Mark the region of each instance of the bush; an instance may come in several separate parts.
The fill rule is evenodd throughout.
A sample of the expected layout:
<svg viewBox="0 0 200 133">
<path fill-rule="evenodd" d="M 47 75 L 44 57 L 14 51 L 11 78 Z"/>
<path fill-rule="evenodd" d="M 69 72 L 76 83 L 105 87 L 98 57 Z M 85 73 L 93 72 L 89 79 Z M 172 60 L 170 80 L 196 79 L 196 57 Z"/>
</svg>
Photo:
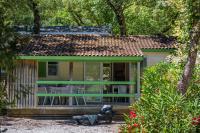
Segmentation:
<svg viewBox="0 0 200 133">
<path fill-rule="evenodd" d="M 175 133 L 194 132 L 198 130 L 198 126 L 193 123 L 192 122 L 194 118 L 200 115 L 200 87 L 198 81 L 200 79 L 199 75 L 200 71 L 200 67 L 196 67 L 191 83 L 186 95 L 182 95 L 177 92 L 176 86 L 181 74 L 183 69 L 181 65 L 170 63 L 161 63 L 154 66 L 147 68 L 144 73 L 143 78 L 142 95 L 140 99 L 134 104 L 130 107 L 131 111 L 134 111 L 137 116 L 135 118 L 125 115 L 125 119 L 126 125 L 121 127 L 122 132 L 146 132 L 161 133 L 159 132 Z M 139 126 L 135 127 L 132 125 L 136 122 Z"/>
<path fill-rule="evenodd" d="M 5 87 L 4 89 L 2 82 L 0 82 L 0 116 L 5 114 L 6 113 L 5 109 L 6 111 L 6 107 L 9 103 L 7 97 L 6 98 L 7 94 Z"/>
</svg>

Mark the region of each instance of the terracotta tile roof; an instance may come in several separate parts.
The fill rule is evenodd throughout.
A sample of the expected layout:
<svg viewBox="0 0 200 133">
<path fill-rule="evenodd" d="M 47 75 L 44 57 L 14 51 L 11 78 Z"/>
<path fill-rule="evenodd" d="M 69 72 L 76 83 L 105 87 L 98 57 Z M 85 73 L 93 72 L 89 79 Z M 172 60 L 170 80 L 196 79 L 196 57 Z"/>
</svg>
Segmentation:
<svg viewBox="0 0 200 133">
<path fill-rule="evenodd" d="M 32 38 L 31 39 L 28 43 L 19 45 L 17 49 L 19 55 L 43 56 L 51 55 L 52 56 L 142 56 L 143 54 L 141 50 L 142 49 L 168 49 L 175 48 L 174 41 L 160 38 L 156 37 L 144 36 L 137 36 L 121 37 L 105 36 L 83 35 L 42 35 L 40 36 L 36 36 Z"/>
<path fill-rule="evenodd" d="M 135 44 L 141 49 L 167 49 L 176 48 L 175 42 L 176 42 L 174 38 L 159 37 L 155 36 L 133 36 L 128 38 L 133 39 L 134 42 L 135 40 Z"/>
</svg>

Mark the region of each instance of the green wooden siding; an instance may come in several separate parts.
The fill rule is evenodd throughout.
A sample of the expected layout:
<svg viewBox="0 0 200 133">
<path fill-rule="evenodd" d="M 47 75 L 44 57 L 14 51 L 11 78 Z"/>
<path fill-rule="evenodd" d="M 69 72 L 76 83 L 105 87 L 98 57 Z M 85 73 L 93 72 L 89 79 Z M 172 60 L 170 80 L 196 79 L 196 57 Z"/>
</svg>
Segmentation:
<svg viewBox="0 0 200 133">
<path fill-rule="evenodd" d="M 46 77 L 46 62 L 38 62 L 38 77 Z"/>
</svg>

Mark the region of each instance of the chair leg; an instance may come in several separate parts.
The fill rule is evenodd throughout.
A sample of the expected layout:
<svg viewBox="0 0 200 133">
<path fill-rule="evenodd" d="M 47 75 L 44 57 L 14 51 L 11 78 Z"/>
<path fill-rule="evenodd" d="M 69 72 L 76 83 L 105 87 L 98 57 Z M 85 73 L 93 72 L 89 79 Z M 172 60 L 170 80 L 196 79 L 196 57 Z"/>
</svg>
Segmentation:
<svg viewBox="0 0 200 133">
<path fill-rule="evenodd" d="M 79 105 L 78 102 L 77 97 L 75 97 L 76 103 L 78 105 Z"/>
<path fill-rule="evenodd" d="M 51 102 L 51 106 L 52 106 L 54 101 L 54 97 L 53 97 Z"/>
<path fill-rule="evenodd" d="M 43 102 L 43 107 L 46 101 L 46 97 L 45 95 Z"/>
<path fill-rule="evenodd" d="M 84 104 L 87 105 L 85 98 L 84 96 L 83 98 Z"/>
</svg>

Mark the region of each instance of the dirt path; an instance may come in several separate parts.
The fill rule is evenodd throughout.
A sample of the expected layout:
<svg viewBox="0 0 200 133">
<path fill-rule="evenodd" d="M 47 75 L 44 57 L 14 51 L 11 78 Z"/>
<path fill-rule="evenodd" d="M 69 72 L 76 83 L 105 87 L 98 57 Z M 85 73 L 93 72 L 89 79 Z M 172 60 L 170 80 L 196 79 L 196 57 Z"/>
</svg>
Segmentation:
<svg viewBox="0 0 200 133">
<path fill-rule="evenodd" d="M 118 127 L 123 123 L 119 121 L 113 121 L 113 123 L 111 124 L 103 124 L 92 126 L 87 126 L 77 125 L 71 122 L 71 120 L 40 120 L 20 118 L 7 118 L 2 121 L 1 119 L 1 129 L 5 128 L 9 129 L 4 133 L 117 133 L 118 131 Z"/>
</svg>

